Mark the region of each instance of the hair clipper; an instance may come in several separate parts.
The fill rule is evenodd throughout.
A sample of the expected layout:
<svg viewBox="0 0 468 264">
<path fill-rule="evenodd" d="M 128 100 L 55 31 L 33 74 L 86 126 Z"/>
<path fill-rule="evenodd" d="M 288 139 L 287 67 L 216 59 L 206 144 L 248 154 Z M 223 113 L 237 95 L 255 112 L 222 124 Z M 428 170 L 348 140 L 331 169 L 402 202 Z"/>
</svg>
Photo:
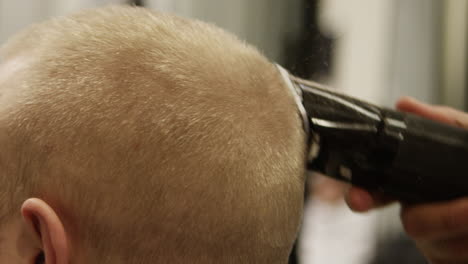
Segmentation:
<svg viewBox="0 0 468 264">
<path fill-rule="evenodd" d="M 283 78 L 293 92 L 308 136 L 308 148 L 307 169 L 344 181 L 371 191 L 378 191 L 405 202 L 428 202 L 452 199 L 468 195 L 468 131 L 463 129 L 432 121 L 410 114 L 380 107 L 331 90 L 318 83 L 304 80 L 289 74 L 286 70 L 278 66 Z"/>
</svg>

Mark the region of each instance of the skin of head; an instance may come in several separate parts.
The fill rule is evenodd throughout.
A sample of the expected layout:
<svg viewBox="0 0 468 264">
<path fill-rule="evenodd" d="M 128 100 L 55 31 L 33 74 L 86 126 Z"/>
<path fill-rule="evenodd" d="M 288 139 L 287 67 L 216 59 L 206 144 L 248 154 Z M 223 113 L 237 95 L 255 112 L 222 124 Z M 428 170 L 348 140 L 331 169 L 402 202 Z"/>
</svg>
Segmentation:
<svg viewBox="0 0 468 264">
<path fill-rule="evenodd" d="M 46 263 L 286 263 L 301 221 L 304 183 L 304 161 L 305 137 L 294 100 L 275 67 L 255 49 L 213 25 L 134 7 L 113 6 L 54 19 L 32 26 L 9 40 L 0 51 L 0 263 L 35 263 L 43 255 Z"/>
</svg>

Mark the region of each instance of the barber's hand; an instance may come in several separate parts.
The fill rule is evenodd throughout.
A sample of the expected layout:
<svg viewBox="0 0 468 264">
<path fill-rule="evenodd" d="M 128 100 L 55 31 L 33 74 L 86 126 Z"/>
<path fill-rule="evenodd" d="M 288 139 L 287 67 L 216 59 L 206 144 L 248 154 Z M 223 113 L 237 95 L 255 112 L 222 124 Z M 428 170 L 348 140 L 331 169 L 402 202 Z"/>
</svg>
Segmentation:
<svg viewBox="0 0 468 264">
<path fill-rule="evenodd" d="M 401 217 L 403 225 L 406 231 L 415 241 L 419 248 L 432 264 L 445 264 L 468 263 L 468 197 L 451 201 L 417 205 L 412 206 L 402 205 Z M 402 98 L 397 103 L 397 108 L 402 111 L 408 112 L 459 127 L 468 129 L 468 114 L 445 106 L 434 106 L 422 103 L 410 98 Z M 383 206 L 394 201 L 391 199 L 378 194 L 372 194 L 360 188 L 351 187 L 346 195 L 346 200 L 350 208 L 355 211 L 362 212 L 375 208 Z"/>
</svg>

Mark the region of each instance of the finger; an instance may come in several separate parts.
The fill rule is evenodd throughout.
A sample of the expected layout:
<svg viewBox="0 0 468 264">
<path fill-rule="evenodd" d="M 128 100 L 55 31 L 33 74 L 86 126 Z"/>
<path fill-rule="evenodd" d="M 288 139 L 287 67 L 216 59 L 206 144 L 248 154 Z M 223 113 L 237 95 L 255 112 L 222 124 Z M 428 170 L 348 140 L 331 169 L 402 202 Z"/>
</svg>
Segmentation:
<svg viewBox="0 0 468 264">
<path fill-rule="evenodd" d="M 345 200 L 348 205 L 353 211 L 360 212 L 365 212 L 372 209 L 381 207 L 385 206 L 394 201 L 394 200 L 379 193 L 371 193 L 363 189 L 354 186 L 350 186 L 346 192 Z"/>
<path fill-rule="evenodd" d="M 449 107 L 443 106 L 435 106 L 424 103 L 410 97 L 403 97 L 397 101 L 396 105 L 399 110 L 411 113 L 433 120 L 460 127 L 464 128 L 468 128 L 468 114 Z"/>
<path fill-rule="evenodd" d="M 444 239 L 456 236 L 461 233 L 468 233 L 468 211 L 468 198 L 463 198 L 454 201 L 410 206 L 403 206 L 402 209 L 401 216 L 403 225 L 407 233 L 416 240 L 425 240 Z"/>
<path fill-rule="evenodd" d="M 424 242 L 419 245 L 423 252 L 429 252 L 432 257 L 440 260 L 463 261 L 467 261 L 468 264 L 468 234 L 466 233 L 453 238 L 447 239 L 443 239 L 435 241 L 432 241 L 425 243 Z"/>
</svg>

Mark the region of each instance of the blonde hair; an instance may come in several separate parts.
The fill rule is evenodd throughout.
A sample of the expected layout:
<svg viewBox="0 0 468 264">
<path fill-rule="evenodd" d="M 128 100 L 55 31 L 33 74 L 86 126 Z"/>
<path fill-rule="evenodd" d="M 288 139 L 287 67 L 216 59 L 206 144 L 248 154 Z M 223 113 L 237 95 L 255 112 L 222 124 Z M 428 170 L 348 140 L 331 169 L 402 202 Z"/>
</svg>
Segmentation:
<svg viewBox="0 0 468 264">
<path fill-rule="evenodd" d="M 27 64 L 0 83 L 0 162 L 0 215 L 4 219 L 17 215 L 22 201 L 31 196 L 42 198 L 57 211 L 71 237 L 73 258 L 89 263 L 286 263 L 300 223 L 304 182 L 304 136 L 294 101 L 280 78 L 276 68 L 255 49 L 220 29 L 205 23 L 138 8 L 114 6 L 51 20 L 31 27 L 11 40 L 2 49 L 0 54 L 5 63 L 19 57 L 27 58 Z"/>
</svg>

